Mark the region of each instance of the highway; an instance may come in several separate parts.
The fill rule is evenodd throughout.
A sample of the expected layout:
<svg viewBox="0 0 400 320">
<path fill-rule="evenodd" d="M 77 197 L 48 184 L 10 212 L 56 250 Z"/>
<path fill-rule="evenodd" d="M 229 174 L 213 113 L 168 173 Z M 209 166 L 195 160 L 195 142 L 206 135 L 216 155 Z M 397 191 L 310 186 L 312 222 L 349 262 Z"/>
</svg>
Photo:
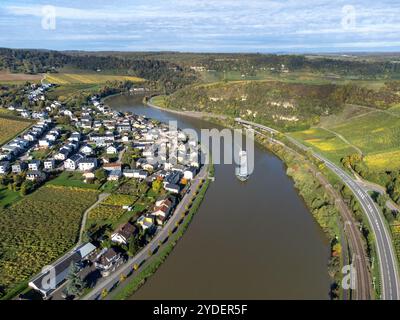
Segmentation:
<svg viewBox="0 0 400 320">
<path fill-rule="evenodd" d="M 377 207 L 373 200 L 356 179 L 353 178 L 341 168 L 324 157 L 314 152 L 313 156 L 321 161 L 332 171 L 349 187 L 360 203 L 367 218 L 375 238 L 375 242 L 378 256 L 381 282 L 381 299 L 386 300 L 400 300 L 400 288 L 398 270 L 398 264 L 390 234 L 384 218 Z M 239 123 L 250 125 L 267 131 L 273 134 L 279 133 L 279 131 L 262 125 L 237 118 L 235 120 Z M 289 140 L 301 149 L 310 151 L 310 149 L 293 138 L 286 135 Z"/>
</svg>

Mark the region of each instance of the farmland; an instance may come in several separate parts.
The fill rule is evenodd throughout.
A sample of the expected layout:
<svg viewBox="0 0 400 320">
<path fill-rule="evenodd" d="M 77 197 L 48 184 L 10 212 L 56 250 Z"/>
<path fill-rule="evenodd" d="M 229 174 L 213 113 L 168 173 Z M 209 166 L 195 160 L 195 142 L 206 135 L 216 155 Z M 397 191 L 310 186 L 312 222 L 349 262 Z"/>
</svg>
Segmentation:
<svg viewBox="0 0 400 320">
<path fill-rule="evenodd" d="M 11 139 L 19 133 L 27 128 L 31 125 L 31 123 L 27 121 L 22 121 L 14 119 L 0 117 L 0 145 L 4 144 L 6 142 Z"/>
<path fill-rule="evenodd" d="M 24 281 L 37 272 L 45 265 L 50 263 L 59 257 L 75 244 L 78 236 L 80 223 L 84 210 L 96 201 L 98 192 L 71 188 L 45 186 L 6 209 L 0 210 L 0 287 L 5 293 L 18 283 Z"/>
<path fill-rule="evenodd" d="M 1 71 L 0 72 L 0 83 L 14 84 L 15 83 L 22 83 L 27 81 L 34 82 L 40 82 L 42 75 L 40 74 L 34 74 L 36 75 L 30 74 L 16 73 L 12 73 Z"/>
<path fill-rule="evenodd" d="M 347 144 L 337 136 L 324 130 L 320 128 L 313 128 L 308 130 L 297 132 L 292 133 L 291 136 L 299 140 L 302 140 L 307 146 L 311 147 L 320 152 L 326 156 L 332 161 L 339 162 L 341 158 L 348 154 L 356 153 L 356 149 Z"/>
<path fill-rule="evenodd" d="M 92 74 L 88 73 L 87 74 L 73 73 L 57 73 L 55 74 L 46 74 L 46 81 L 51 83 L 63 85 L 70 84 L 92 84 L 105 83 L 108 81 L 125 81 L 140 82 L 145 81 L 138 77 L 131 76 L 115 75 Z"/>
<path fill-rule="evenodd" d="M 133 218 L 136 218 L 138 214 L 149 209 L 159 194 L 148 188 L 148 187 L 145 183 L 141 183 L 131 180 L 123 183 L 119 186 L 114 186 L 115 191 L 98 205 L 89 212 L 86 228 L 93 231 L 105 225 L 111 227 L 111 229 L 116 228 L 119 224 L 124 223 Z M 124 206 L 131 206 L 131 212 L 123 209 Z"/>
<path fill-rule="evenodd" d="M 395 170 L 400 168 L 400 117 L 395 115 L 398 108 L 394 107 L 384 111 L 376 111 L 360 107 L 348 106 L 343 112 L 337 116 L 322 120 L 323 126 L 334 133 L 331 133 L 321 128 L 315 128 L 308 130 L 292 133 L 292 136 L 304 142 L 337 163 L 345 156 L 357 152 L 354 146 L 361 150 L 364 156 L 365 162 L 370 170 L 374 171 Z M 346 141 L 339 138 L 338 135 L 342 136 Z M 387 112 L 394 112 L 392 115 Z"/>
</svg>

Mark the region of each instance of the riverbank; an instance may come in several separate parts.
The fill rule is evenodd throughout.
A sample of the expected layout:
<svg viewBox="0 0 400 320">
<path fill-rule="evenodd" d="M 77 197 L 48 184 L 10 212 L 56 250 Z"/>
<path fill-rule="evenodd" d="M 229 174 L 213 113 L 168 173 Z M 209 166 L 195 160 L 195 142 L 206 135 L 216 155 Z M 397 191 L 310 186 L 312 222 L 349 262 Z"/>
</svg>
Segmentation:
<svg viewBox="0 0 400 320">
<path fill-rule="evenodd" d="M 255 174 L 245 183 L 239 182 L 235 175 L 235 165 L 215 165 L 216 180 L 211 185 L 212 190 L 204 200 L 198 215 L 178 246 L 153 277 L 131 299 L 219 299 L 223 298 L 242 299 L 327 299 L 331 282 L 326 267 L 330 253 L 330 247 L 326 237 L 294 187 L 293 182 L 286 174 L 286 169 L 280 159 L 257 144 L 255 150 Z M 121 112 L 131 112 L 164 122 L 177 121 L 179 128 L 187 128 L 199 132 L 203 129 L 223 129 L 209 121 L 177 114 L 143 105 L 142 98 L 123 95 L 107 101 L 110 107 Z M 237 278 L 237 270 L 250 271 L 242 273 Z M 265 274 L 261 279 L 258 274 Z M 221 145 L 221 153 L 225 146 Z"/>
<path fill-rule="evenodd" d="M 143 103 L 148 106 L 156 109 L 168 112 L 175 114 L 191 117 L 200 119 L 211 118 L 215 118 L 221 120 L 225 120 L 229 118 L 228 116 L 214 114 L 195 111 L 182 111 L 170 109 L 156 105 L 152 102 L 152 101 L 154 97 L 149 99 L 149 100 L 145 98 L 143 99 Z"/>
<path fill-rule="evenodd" d="M 280 149 L 259 139 L 256 139 L 263 147 L 272 152 L 282 160 L 286 167 L 286 173 L 294 182 L 298 193 L 303 199 L 312 215 L 324 232 L 330 244 L 330 258 L 328 264 L 328 272 L 332 280 L 332 283 L 330 295 L 332 299 L 344 298 L 344 293 L 341 289 L 341 285 L 342 275 L 340 271 L 343 266 L 349 264 L 348 258 L 342 255 L 346 252 L 347 244 L 342 242 L 343 237 L 342 235 L 343 223 L 340 222 L 340 214 L 335 203 L 335 199 L 328 197 L 325 192 L 326 185 L 324 186 L 316 177 L 316 169 L 303 158 L 299 160 L 299 155 L 294 153 L 290 154 L 285 148 Z M 226 116 L 222 118 L 218 115 L 206 114 L 198 112 L 182 111 L 171 110 L 163 107 L 155 106 L 154 103 L 146 101 L 148 106 L 161 110 L 185 116 L 201 118 L 225 127 L 231 128 L 235 128 L 235 124 L 234 119 Z"/>
<path fill-rule="evenodd" d="M 167 258 L 177 244 L 177 243 L 183 236 L 194 216 L 197 212 L 205 196 L 211 180 L 206 178 L 197 188 L 196 194 L 189 204 L 185 209 L 185 211 L 182 215 L 181 219 L 176 224 L 174 229 L 170 231 L 166 247 L 156 253 L 156 257 L 146 265 L 141 268 L 143 268 L 130 282 L 128 277 L 126 284 L 120 287 L 120 289 L 107 298 L 114 300 L 125 300 L 129 298 L 146 283 L 146 282 L 157 270 Z M 213 175 L 213 166 L 209 165 L 208 174 Z"/>
</svg>

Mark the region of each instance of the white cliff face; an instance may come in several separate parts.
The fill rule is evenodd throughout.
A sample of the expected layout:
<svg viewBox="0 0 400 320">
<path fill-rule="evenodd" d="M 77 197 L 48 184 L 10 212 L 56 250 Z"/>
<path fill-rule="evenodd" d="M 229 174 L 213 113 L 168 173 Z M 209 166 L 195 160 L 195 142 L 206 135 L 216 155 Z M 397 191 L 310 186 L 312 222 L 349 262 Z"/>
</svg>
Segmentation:
<svg viewBox="0 0 400 320">
<path fill-rule="evenodd" d="M 295 122 L 299 121 L 299 118 L 295 116 L 286 116 L 278 115 L 274 115 L 272 116 L 275 121 L 277 120 L 281 120 L 286 121 Z"/>
</svg>

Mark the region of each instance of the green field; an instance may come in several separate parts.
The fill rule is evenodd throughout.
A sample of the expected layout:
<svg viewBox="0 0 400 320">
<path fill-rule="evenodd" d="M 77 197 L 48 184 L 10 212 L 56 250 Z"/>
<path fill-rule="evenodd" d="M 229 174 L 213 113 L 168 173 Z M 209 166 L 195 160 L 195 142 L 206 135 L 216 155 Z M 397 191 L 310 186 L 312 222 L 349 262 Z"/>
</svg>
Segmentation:
<svg viewBox="0 0 400 320">
<path fill-rule="evenodd" d="M 47 185 L 54 186 L 70 187 L 95 190 L 99 189 L 100 185 L 98 184 L 88 184 L 83 181 L 83 178 L 81 173 L 77 172 L 69 172 L 65 171 L 62 173 L 56 178 L 47 183 Z"/>
<path fill-rule="evenodd" d="M 13 191 L 6 188 L 0 188 L 0 208 L 2 208 L 6 207 L 19 200 L 21 197 L 19 192 Z"/>
<path fill-rule="evenodd" d="M 0 210 L 0 288 L 2 288 L 3 294 L 41 270 L 42 267 L 57 259 L 75 244 L 78 236 L 82 214 L 90 205 L 96 201 L 98 193 L 94 191 L 70 188 L 44 186 L 6 209 Z"/>
</svg>

